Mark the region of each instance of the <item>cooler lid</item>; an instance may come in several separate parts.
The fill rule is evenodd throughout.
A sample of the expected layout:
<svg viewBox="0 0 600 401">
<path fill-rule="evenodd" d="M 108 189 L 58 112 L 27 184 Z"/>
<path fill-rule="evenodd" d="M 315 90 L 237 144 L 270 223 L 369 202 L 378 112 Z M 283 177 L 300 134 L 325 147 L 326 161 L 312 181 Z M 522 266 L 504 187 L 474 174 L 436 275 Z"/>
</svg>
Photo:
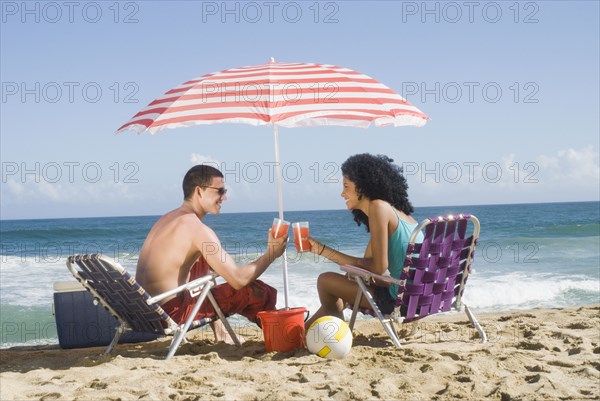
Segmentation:
<svg viewBox="0 0 600 401">
<path fill-rule="evenodd" d="M 58 282 L 54 282 L 53 284 L 53 288 L 55 292 L 65 292 L 82 291 L 86 289 L 77 281 L 60 281 Z"/>
</svg>

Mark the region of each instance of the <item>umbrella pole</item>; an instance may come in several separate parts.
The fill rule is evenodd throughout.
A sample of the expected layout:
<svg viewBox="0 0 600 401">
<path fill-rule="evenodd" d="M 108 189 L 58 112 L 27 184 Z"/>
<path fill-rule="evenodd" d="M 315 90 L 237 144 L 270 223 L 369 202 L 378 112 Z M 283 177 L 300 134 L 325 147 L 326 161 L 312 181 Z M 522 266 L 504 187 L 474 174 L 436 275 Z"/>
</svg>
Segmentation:
<svg viewBox="0 0 600 401">
<path fill-rule="evenodd" d="M 276 170 L 277 180 L 278 202 L 279 218 L 284 221 L 283 209 L 282 186 L 282 177 L 279 154 L 278 137 L 278 130 L 277 125 L 274 125 L 274 146 L 275 152 Z M 283 273 L 284 294 L 285 302 L 285 309 L 289 309 L 288 283 L 287 266 L 287 252 L 288 251 L 284 250 L 282 261 Z"/>
</svg>

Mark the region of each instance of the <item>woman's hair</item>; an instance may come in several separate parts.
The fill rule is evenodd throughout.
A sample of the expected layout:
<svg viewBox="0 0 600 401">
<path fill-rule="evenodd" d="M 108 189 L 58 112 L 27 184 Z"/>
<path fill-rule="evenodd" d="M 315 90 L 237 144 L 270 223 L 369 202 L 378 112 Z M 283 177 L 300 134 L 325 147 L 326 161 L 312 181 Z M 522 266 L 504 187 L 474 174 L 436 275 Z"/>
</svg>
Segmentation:
<svg viewBox="0 0 600 401">
<path fill-rule="evenodd" d="M 204 188 L 211 185 L 213 177 L 223 177 L 223 174 L 217 169 L 208 165 L 197 165 L 188 170 L 183 180 L 182 186 L 184 195 L 184 200 L 189 200 L 197 186 Z"/>
<path fill-rule="evenodd" d="M 344 176 L 355 184 L 357 193 L 360 200 L 364 196 L 371 200 L 383 200 L 389 203 L 394 207 L 408 215 L 412 214 L 414 210 L 408 198 L 408 186 L 401 167 L 393 163 L 394 160 L 384 155 L 373 155 L 365 153 L 355 155 L 350 157 L 342 164 L 341 169 Z M 368 218 L 361 210 L 351 210 L 358 225 L 365 224 L 367 231 L 369 231 L 369 223 Z"/>
</svg>

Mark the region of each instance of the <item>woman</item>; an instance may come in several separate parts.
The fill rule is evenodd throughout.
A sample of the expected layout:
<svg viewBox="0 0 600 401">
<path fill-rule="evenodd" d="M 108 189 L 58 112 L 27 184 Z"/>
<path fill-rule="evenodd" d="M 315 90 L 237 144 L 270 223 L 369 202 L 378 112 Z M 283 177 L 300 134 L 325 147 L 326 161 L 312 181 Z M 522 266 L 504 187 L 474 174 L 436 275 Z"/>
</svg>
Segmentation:
<svg viewBox="0 0 600 401">
<path fill-rule="evenodd" d="M 413 209 L 407 194 L 408 185 L 399 166 L 392 164 L 393 160 L 383 155 L 358 154 L 350 157 L 341 166 L 343 177 L 343 190 L 341 194 L 358 225 L 364 224 L 370 235 L 370 239 L 362 258 L 350 256 L 329 247 L 310 237 L 310 251 L 324 257 L 337 264 L 347 264 L 359 267 L 381 275 L 387 272 L 394 278 L 400 278 L 409 238 L 417 223 L 411 216 Z M 307 323 L 307 328 L 317 318 L 328 315 L 343 318 L 345 303 L 354 301 L 358 287 L 357 283 L 349 279 L 344 275 L 332 272 L 325 272 L 318 277 L 317 285 L 321 306 Z M 388 314 L 393 311 L 398 288 L 395 284 L 388 287 L 371 285 L 370 290 L 382 313 Z M 370 308 L 367 300 L 363 298 L 361 307 Z"/>
</svg>

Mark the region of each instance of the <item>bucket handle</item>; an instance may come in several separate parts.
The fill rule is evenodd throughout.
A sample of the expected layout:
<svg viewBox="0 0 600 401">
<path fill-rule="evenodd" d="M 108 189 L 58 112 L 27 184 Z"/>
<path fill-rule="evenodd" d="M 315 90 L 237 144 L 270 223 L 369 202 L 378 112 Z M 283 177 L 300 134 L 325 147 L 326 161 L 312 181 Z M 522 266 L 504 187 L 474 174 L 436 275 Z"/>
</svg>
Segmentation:
<svg viewBox="0 0 600 401">
<path fill-rule="evenodd" d="M 305 315 L 304 322 L 305 322 L 309 319 L 310 315 L 310 311 L 308 310 L 305 311 Z"/>
</svg>

